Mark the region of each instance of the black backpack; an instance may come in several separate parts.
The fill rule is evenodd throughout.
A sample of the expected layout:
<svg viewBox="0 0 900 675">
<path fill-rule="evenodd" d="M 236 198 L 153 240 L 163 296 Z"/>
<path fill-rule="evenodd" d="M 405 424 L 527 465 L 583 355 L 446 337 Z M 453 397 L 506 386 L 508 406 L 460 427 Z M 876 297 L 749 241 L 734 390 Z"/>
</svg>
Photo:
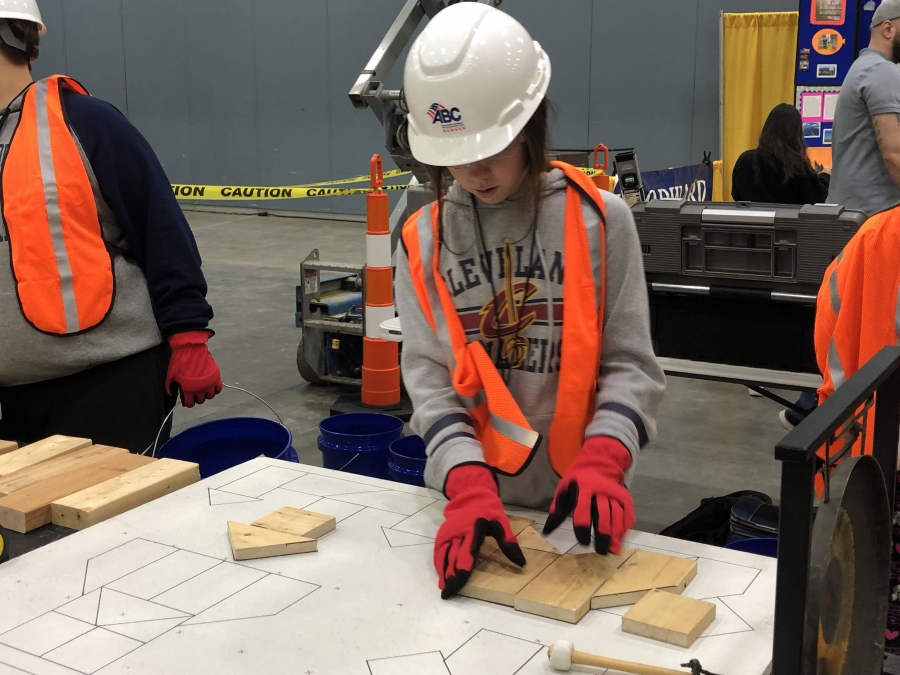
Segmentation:
<svg viewBox="0 0 900 675">
<path fill-rule="evenodd" d="M 719 497 L 704 498 L 698 508 L 680 520 L 661 531 L 661 535 L 694 542 L 723 547 L 729 540 L 732 513 L 732 509 L 742 497 L 754 497 L 767 504 L 772 504 L 772 499 L 766 494 L 750 490 L 746 490 Z"/>
</svg>

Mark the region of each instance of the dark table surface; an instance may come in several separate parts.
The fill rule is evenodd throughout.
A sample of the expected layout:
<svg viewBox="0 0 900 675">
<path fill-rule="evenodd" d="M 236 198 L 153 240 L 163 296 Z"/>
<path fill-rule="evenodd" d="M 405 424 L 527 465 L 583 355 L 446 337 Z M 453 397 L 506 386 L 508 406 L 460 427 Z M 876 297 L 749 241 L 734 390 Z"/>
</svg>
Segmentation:
<svg viewBox="0 0 900 675">
<path fill-rule="evenodd" d="M 26 534 L 21 534 L 5 529 L 4 537 L 9 548 L 10 558 L 14 558 L 63 538 L 75 532 L 74 530 L 53 524 L 48 524 Z"/>
</svg>

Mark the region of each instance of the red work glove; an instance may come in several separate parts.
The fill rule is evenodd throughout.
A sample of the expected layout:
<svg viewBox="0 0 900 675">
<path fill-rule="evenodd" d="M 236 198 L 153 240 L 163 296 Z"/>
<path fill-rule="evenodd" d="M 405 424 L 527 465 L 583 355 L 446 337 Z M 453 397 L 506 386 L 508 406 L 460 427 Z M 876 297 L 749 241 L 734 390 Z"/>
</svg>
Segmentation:
<svg viewBox="0 0 900 675">
<path fill-rule="evenodd" d="M 166 391 L 171 396 L 175 395 L 173 384 L 181 389 L 182 403 L 187 409 L 211 399 L 222 391 L 223 385 L 219 368 L 210 353 L 206 344 L 210 336 L 209 331 L 198 330 L 174 334 L 167 339 L 172 350 L 166 378 Z"/>
<path fill-rule="evenodd" d="M 438 575 L 442 598 L 447 599 L 458 593 L 466 583 L 476 563 L 476 556 L 486 536 L 492 536 L 508 559 L 519 566 L 525 565 L 526 561 L 513 533 L 499 496 L 497 484 L 491 470 L 485 466 L 472 464 L 455 467 L 448 475 L 445 491 L 449 501 L 444 510 L 445 519 L 436 536 L 434 552 L 434 563 Z"/>
<path fill-rule="evenodd" d="M 624 473 L 632 464 L 631 454 L 621 442 L 610 437 L 599 436 L 586 439 L 582 449 L 559 483 L 551 509 L 543 531 L 547 534 L 557 528 L 569 514 L 573 514 L 574 533 L 581 545 L 589 545 L 593 529 L 596 552 L 603 555 L 610 553 L 616 554 L 620 552 L 622 538 L 635 522 L 633 499 L 624 483 Z"/>
</svg>

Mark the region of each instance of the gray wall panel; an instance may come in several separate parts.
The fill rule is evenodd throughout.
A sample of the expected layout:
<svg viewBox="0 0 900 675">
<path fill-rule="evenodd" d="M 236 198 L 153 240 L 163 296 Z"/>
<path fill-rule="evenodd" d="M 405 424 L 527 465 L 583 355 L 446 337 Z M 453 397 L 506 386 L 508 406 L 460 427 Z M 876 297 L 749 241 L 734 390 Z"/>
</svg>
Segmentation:
<svg viewBox="0 0 900 675">
<path fill-rule="evenodd" d="M 126 77 L 120 0 L 78 0 L 78 2 L 63 2 L 65 34 L 66 66 L 71 73 L 81 73 L 76 78 L 93 94 L 110 102 L 127 115 Z"/>
<path fill-rule="evenodd" d="M 591 80 L 591 23 L 592 5 L 591 0 L 567 0 L 563 2 L 548 2 L 544 0 L 510 0 L 501 6 L 526 26 L 532 36 L 550 56 L 552 67 L 551 85 L 548 94 L 555 105 L 556 110 L 551 129 L 553 148 L 589 148 L 601 141 L 590 138 L 588 132 Z"/>
<path fill-rule="evenodd" d="M 48 28 L 35 76 L 64 72 L 84 82 L 91 91 L 120 107 L 149 139 L 173 182 L 228 184 L 294 184 L 366 174 L 372 153 L 385 154 L 382 128 L 370 111 L 355 111 L 346 94 L 406 0 L 114 0 L 71 0 L 40 0 Z M 718 11 L 782 11 L 796 9 L 796 0 L 506 0 L 502 8 L 518 18 L 551 55 L 554 73 L 549 94 L 559 108 L 552 132 L 555 147 L 589 147 L 601 141 L 611 147 L 636 146 L 644 170 L 697 162 L 705 150 L 718 151 Z M 361 197 L 259 203 L 268 207 L 363 213 L 365 200 Z M 386 81 L 391 88 L 400 86 L 404 54 Z"/>
<path fill-rule="evenodd" d="M 697 20 L 697 0 L 664 0 L 657 2 L 594 2 L 593 37 L 594 60 L 591 76 L 590 137 L 594 143 L 603 143 L 609 147 L 635 147 L 643 170 L 663 168 L 687 162 L 691 156 L 690 131 L 693 113 L 694 48 Z"/>
<path fill-rule="evenodd" d="M 259 175 L 258 123 L 254 61 L 257 46 L 253 44 L 253 6 L 244 0 L 184 0 L 177 20 L 197 29 L 188 31 L 186 65 L 189 79 L 190 133 L 191 182 L 219 184 L 251 185 L 257 182 Z"/>
<path fill-rule="evenodd" d="M 129 118 L 145 136 L 158 155 L 170 179 L 174 182 L 188 182 L 192 180 L 192 157 L 190 151 L 190 117 L 188 73 L 187 30 L 183 22 L 170 20 L 181 11 L 183 0 L 155 0 L 151 3 L 141 0 L 123 0 L 123 18 L 125 53 L 128 75 Z"/>
</svg>

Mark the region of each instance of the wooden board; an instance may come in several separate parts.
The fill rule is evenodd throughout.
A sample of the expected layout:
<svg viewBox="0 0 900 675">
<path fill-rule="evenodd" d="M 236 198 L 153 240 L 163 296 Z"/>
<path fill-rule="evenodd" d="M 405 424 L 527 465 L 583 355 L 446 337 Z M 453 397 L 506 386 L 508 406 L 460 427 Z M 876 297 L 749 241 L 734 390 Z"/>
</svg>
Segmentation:
<svg viewBox="0 0 900 675">
<path fill-rule="evenodd" d="M 5 475 L 0 480 L 0 497 L 6 496 L 16 491 L 30 486 L 58 475 L 67 473 L 87 463 L 95 462 L 102 458 L 107 458 L 122 453 L 127 453 L 126 449 L 95 445 L 39 463 Z"/>
<path fill-rule="evenodd" d="M 700 634 L 704 630 L 712 623 L 716 615 L 716 605 L 705 601 L 688 598 L 659 590 L 655 590 L 648 593 L 622 617 L 622 631 L 685 648 L 690 647 Z"/>
<path fill-rule="evenodd" d="M 517 534 L 517 539 L 520 546 L 523 549 L 538 550 L 559 554 L 561 553 L 532 526 L 529 526 Z"/>
<path fill-rule="evenodd" d="M 82 449 L 91 445 L 91 440 L 57 435 L 0 456 L 0 477 L 47 460 Z"/>
<path fill-rule="evenodd" d="M 18 449 L 18 444 L 14 442 L 10 441 L 6 441 L 0 440 L 0 456 L 1 456 Z"/>
<path fill-rule="evenodd" d="M 634 549 L 625 549 L 620 555 L 603 555 L 593 553 L 560 556 L 516 595 L 514 605 L 517 610 L 575 624 L 589 611 L 593 595 L 607 579 L 611 577 L 634 553 Z"/>
<path fill-rule="evenodd" d="M 253 522 L 254 526 L 314 539 L 334 530 L 336 526 L 336 517 L 291 507 L 284 507 Z"/>
<path fill-rule="evenodd" d="M 228 528 L 234 559 L 239 561 L 301 553 L 317 551 L 317 540 L 244 524 L 228 521 Z"/>
<path fill-rule="evenodd" d="M 534 526 L 535 520 L 516 516 L 508 515 L 511 529 L 514 535 L 518 536 L 523 531 L 530 526 Z M 499 546 L 493 537 L 487 537 L 479 550 L 478 557 L 481 560 L 486 560 L 499 550 Z"/>
<path fill-rule="evenodd" d="M 514 607 L 515 596 L 559 556 L 548 552 L 529 550 L 525 551 L 526 563 L 525 567 L 520 567 L 509 561 L 501 551 L 497 552 L 474 569 L 460 595 Z"/>
<path fill-rule="evenodd" d="M 78 530 L 84 529 L 199 481 L 199 464 L 163 458 L 60 499 L 51 504 L 51 518 L 53 523 Z"/>
<path fill-rule="evenodd" d="M 126 453 L 116 453 L 108 458 L 102 458 L 95 462 L 88 462 L 64 474 L 57 475 L 20 490 L 0 499 L 0 525 L 17 532 L 24 533 L 51 522 L 51 504 L 59 499 L 155 461 L 153 458 Z"/>
<path fill-rule="evenodd" d="M 659 589 L 678 594 L 683 592 L 688 583 L 697 576 L 697 561 L 691 559 L 638 550 L 629 559 L 611 578 L 602 585 L 592 600 L 591 607 L 595 609 L 620 606 L 636 603 L 651 590 Z"/>
</svg>

